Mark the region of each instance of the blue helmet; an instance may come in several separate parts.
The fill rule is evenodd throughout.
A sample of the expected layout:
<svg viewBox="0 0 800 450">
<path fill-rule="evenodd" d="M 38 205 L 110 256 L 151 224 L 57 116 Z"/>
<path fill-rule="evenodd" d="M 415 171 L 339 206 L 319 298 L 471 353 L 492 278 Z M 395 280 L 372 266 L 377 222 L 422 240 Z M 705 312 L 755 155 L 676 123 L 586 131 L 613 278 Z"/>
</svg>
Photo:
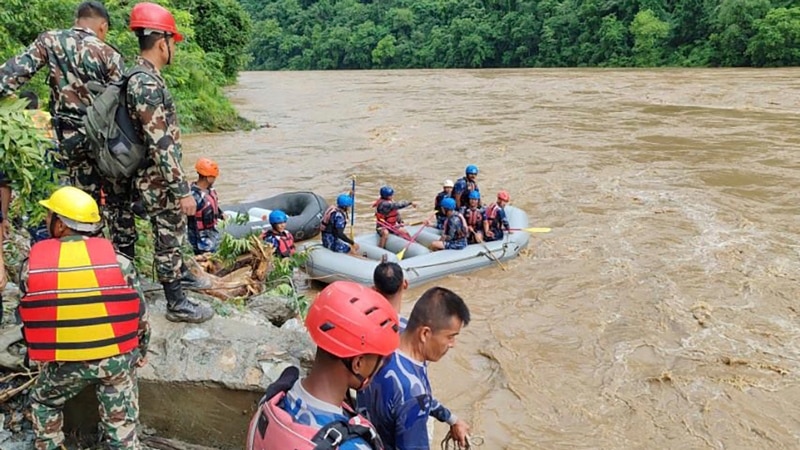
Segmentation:
<svg viewBox="0 0 800 450">
<path fill-rule="evenodd" d="M 380 188 L 380 194 L 381 198 L 386 198 L 390 197 L 394 195 L 394 190 L 392 187 L 388 186 L 384 186 Z"/>
<path fill-rule="evenodd" d="M 468 196 L 469 200 L 474 199 L 480 200 L 480 195 L 479 191 L 475 190 L 471 190 Z"/>
<path fill-rule="evenodd" d="M 465 171 L 466 173 L 466 175 L 477 175 L 479 171 L 477 166 L 472 164 L 471 164 L 467 166 Z"/>
<path fill-rule="evenodd" d="M 279 224 L 287 222 L 288 218 L 287 214 L 280 210 L 273 210 L 269 215 L 269 223 L 272 225 Z"/>
<path fill-rule="evenodd" d="M 456 201 L 452 198 L 446 198 L 441 201 L 441 207 L 446 210 L 455 210 L 456 206 Z"/>
<path fill-rule="evenodd" d="M 337 206 L 340 208 L 344 208 L 351 207 L 353 204 L 353 200 L 351 196 L 347 194 L 340 194 L 337 198 Z"/>
</svg>

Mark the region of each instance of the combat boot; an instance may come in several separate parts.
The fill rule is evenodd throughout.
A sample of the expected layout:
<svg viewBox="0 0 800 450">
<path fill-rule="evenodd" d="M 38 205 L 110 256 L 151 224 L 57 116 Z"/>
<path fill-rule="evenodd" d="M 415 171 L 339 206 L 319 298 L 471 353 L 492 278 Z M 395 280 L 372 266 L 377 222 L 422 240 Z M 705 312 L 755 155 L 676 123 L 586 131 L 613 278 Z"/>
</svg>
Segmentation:
<svg viewBox="0 0 800 450">
<path fill-rule="evenodd" d="M 188 269 L 184 262 L 181 266 L 181 276 L 180 280 L 181 285 L 187 289 L 196 290 L 203 290 L 212 288 L 213 285 L 211 279 L 207 277 L 198 277 Z"/>
<path fill-rule="evenodd" d="M 208 306 L 195 303 L 188 299 L 182 288 L 180 280 L 170 282 L 162 283 L 167 301 L 167 309 L 166 318 L 173 322 L 178 322 L 201 323 L 207 321 L 213 317 L 214 313 L 212 309 Z"/>
</svg>

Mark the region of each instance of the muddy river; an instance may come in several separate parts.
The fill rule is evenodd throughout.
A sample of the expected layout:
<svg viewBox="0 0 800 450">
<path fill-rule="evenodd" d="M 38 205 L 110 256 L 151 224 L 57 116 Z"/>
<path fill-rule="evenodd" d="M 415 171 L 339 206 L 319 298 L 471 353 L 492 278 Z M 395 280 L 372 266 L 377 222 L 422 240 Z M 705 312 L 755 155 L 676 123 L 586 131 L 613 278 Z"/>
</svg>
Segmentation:
<svg viewBox="0 0 800 450">
<path fill-rule="evenodd" d="M 243 115 L 269 127 L 249 132 L 186 136 L 184 164 L 188 173 L 199 155 L 212 156 L 222 167 L 218 187 L 223 203 L 257 199 L 290 190 L 312 190 L 330 199 L 350 188 L 349 175 L 357 175 L 356 233 L 373 229 L 371 205 L 381 184 L 393 185 L 397 199 L 414 199 L 427 205 L 404 215 L 409 222 L 423 219 L 443 179 L 458 179 L 467 164 L 479 165 L 482 193 L 510 190 L 513 204 L 529 212 L 532 226 L 553 227 L 552 233 L 534 235 L 528 250 L 506 265 L 440 281 L 466 298 L 474 316 L 453 350 L 431 369 L 435 394 L 485 438 L 484 449 L 583 448 L 800 448 L 800 274 L 796 265 L 800 254 L 800 136 L 800 70 L 680 70 L 531 70 L 244 73 L 229 94 Z M 409 291 L 404 308 L 407 313 L 425 286 Z M 436 435 L 441 439 L 447 429 L 437 424 Z"/>
</svg>

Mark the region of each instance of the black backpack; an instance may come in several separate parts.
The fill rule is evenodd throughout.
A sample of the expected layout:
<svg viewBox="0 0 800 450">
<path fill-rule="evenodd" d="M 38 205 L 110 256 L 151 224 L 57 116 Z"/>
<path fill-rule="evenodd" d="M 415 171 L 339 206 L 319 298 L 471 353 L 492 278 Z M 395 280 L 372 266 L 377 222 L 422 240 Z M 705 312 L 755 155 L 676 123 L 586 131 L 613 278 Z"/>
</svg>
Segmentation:
<svg viewBox="0 0 800 450">
<path fill-rule="evenodd" d="M 91 92 L 96 93 L 91 106 L 88 107 L 84 119 L 87 144 L 100 174 L 108 179 L 119 179 L 130 178 L 140 169 L 144 167 L 147 160 L 147 147 L 134 127 L 127 108 L 127 89 L 129 78 L 140 73 L 148 73 L 143 67 L 136 66 L 125 74 L 121 80 L 104 86 L 92 83 L 88 86 Z"/>
</svg>

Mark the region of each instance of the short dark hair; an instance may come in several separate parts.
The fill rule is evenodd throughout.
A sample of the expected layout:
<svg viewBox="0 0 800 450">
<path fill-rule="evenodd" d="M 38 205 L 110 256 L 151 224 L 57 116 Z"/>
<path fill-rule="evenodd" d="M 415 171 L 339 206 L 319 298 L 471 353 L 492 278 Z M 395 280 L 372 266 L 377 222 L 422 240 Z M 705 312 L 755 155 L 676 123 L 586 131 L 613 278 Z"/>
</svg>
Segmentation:
<svg viewBox="0 0 800 450">
<path fill-rule="evenodd" d="M 28 104 L 25 108 L 29 110 L 34 110 L 39 108 L 39 99 L 37 94 L 31 91 L 26 90 L 18 94 L 19 98 L 28 100 Z"/>
<path fill-rule="evenodd" d="M 406 331 L 413 331 L 423 326 L 428 326 L 434 331 L 444 328 L 448 325 L 452 318 L 456 317 L 461 320 L 464 326 L 468 325 L 470 318 L 470 312 L 465 302 L 459 295 L 448 289 L 441 287 L 434 287 L 427 290 L 417 301 L 409 317 L 406 329 Z"/>
<path fill-rule="evenodd" d="M 373 275 L 373 282 L 377 291 L 385 296 L 394 295 L 402 288 L 404 278 L 402 268 L 396 262 L 381 262 L 375 269 Z"/>
<path fill-rule="evenodd" d="M 155 47 L 156 43 L 161 39 L 165 37 L 165 34 L 155 32 L 145 35 L 142 30 L 138 30 L 137 34 L 139 46 L 140 51 L 150 50 Z"/>
<path fill-rule="evenodd" d="M 84 1 L 76 8 L 76 19 L 91 18 L 100 18 L 105 20 L 111 26 L 110 17 L 107 10 L 102 3 L 95 1 Z"/>
</svg>

